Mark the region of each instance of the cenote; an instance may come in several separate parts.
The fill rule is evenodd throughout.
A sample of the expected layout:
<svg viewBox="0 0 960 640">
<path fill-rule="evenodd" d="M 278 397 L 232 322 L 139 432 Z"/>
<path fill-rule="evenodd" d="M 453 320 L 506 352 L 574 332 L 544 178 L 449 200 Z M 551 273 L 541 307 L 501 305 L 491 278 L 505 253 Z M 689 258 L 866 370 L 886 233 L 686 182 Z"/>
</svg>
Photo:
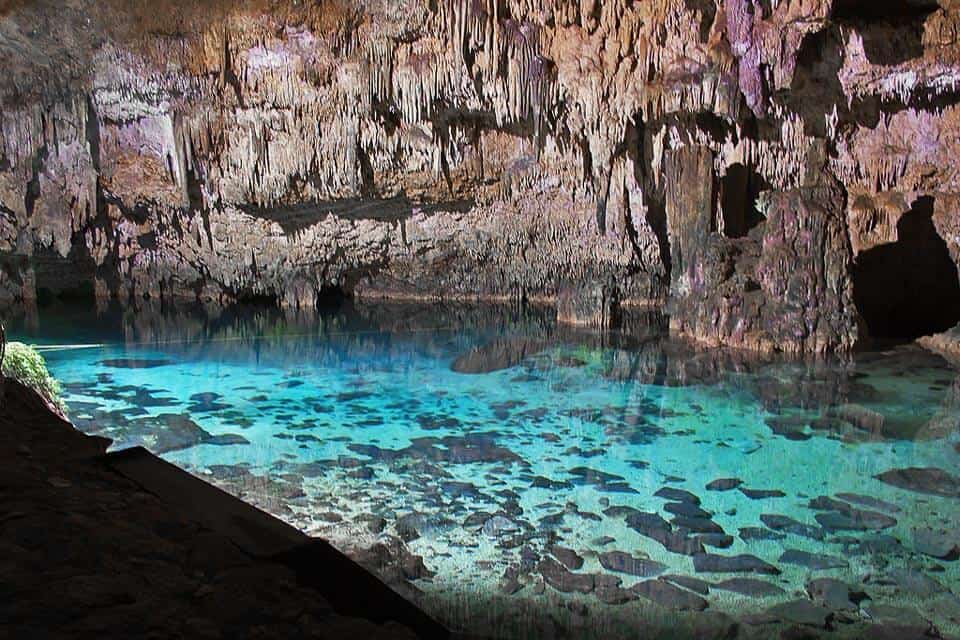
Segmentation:
<svg viewBox="0 0 960 640">
<path fill-rule="evenodd" d="M 815 361 L 757 359 L 733 351 L 701 350 L 668 337 L 656 315 L 632 320 L 628 332 L 581 332 L 556 325 L 552 312 L 489 306 L 411 306 L 347 303 L 334 312 L 302 314 L 250 307 L 211 312 L 93 311 L 48 307 L 13 320 L 12 336 L 43 347 L 50 369 L 63 383 L 71 421 L 82 431 L 112 438 L 114 450 L 138 445 L 309 533 L 327 539 L 453 629 L 485 637 L 720 637 L 736 625 L 759 638 L 802 623 L 831 628 L 835 637 L 856 636 L 864 621 L 921 626 L 949 635 L 960 633 L 960 562 L 960 485 L 959 372 L 940 357 L 911 344 Z"/>
</svg>

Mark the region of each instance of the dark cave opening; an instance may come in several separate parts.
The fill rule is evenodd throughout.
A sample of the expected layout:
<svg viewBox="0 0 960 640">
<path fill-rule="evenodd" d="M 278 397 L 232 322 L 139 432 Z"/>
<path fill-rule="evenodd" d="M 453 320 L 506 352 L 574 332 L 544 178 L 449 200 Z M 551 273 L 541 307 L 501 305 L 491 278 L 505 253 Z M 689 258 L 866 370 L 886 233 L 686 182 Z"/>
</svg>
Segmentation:
<svg viewBox="0 0 960 640">
<path fill-rule="evenodd" d="M 851 21 L 855 20 L 869 22 L 910 19 L 922 19 L 940 7 L 936 0 L 837 0 L 833 6 L 831 17 L 837 21 Z"/>
<path fill-rule="evenodd" d="M 939 8 L 939 4 L 934 0 L 838 0 L 834 5 L 831 16 L 838 24 L 853 25 L 863 39 L 864 51 L 872 64 L 893 65 L 923 56 L 924 52 L 923 40 L 924 24 L 927 17 Z"/>
<path fill-rule="evenodd" d="M 38 286 L 36 292 L 37 296 L 36 301 L 38 305 L 42 307 L 49 306 L 57 302 L 64 303 L 71 303 L 81 305 L 93 305 L 96 300 L 95 290 L 92 282 L 79 283 L 74 287 L 55 291 L 49 287 L 43 286 Z"/>
<path fill-rule="evenodd" d="M 715 18 L 717 8 L 712 0 L 683 0 L 687 9 L 692 10 L 699 11 L 701 15 L 699 30 L 699 35 L 700 41 L 705 43 L 709 41 L 710 30 Z"/>
<path fill-rule="evenodd" d="M 725 175 L 719 179 L 719 199 L 723 220 L 723 235 L 730 238 L 744 238 L 751 230 L 765 218 L 757 206 L 757 200 L 761 192 L 771 187 L 756 171 L 740 163 L 735 163 L 727 167 Z"/>
<path fill-rule="evenodd" d="M 335 313 L 341 310 L 352 299 L 351 292 L 352 287 L 344 283 L 340 285 L 327 285 L 322 287 L 318 293 L 316 303 L 316 310 L 322 314 Z"/>
<path fill-rule="evenodd" d="M 74 245 L 68 257 L 64 258 L 51 249 L 42 249 L 35 252 L 33 259 L 37 305 L 46 306 L 59 302 L 67 302 L 92 306 L 96 298 L 94 283 L 96 268 L 92 260 L 85 256 Z"/>
<path fill-rule="evenodd" d="M 235 302 L 238 307 L 246 307 L 252 309 L 278 309 L 282 307 L 281 297 L 278 293 L 267 291 L 242 290 L 236 294 Z M 316 302 L 314 310 L 322 312 L 338 311 L 350 297 L 348 291 L 341 286 L 325 285 L 317 293 Z"/>
<path fill-rule="evenodd" d="M 872 248 L 860 254 L 854 266 L 854 296 L 856 305 L 866 323 L 870 336 L 876 338 L 909 340 L 946 330 L 960 322 L 960 283 L 957 268 L 950 256 L 945 242 L 938 234 L 932 220 L 934 197 L 924 196 L 917 199 L 910 210 L 902 216 L 897 226 L 899 240 Z"/>
<path fill-rule="evenodd" d="M 236 301 L 238 305 L 257 307 L 280 307 L 279 297 L 275 294 L 262 292 L 245 291 L 238 294 Z"/>
<path fill-rule="evenodd" d="M 787 100 L 802 117 L 805 134 L 820 137 L 829 136 L 826 115 L 835 109 L 842 118 L 849 108 L 839 76 L 844 57 L 844 37 L 840 27 L 834 26 L 817 32 L 807 34 L 803 39 L 797 53 L 795 70 Z"/>
</svg>

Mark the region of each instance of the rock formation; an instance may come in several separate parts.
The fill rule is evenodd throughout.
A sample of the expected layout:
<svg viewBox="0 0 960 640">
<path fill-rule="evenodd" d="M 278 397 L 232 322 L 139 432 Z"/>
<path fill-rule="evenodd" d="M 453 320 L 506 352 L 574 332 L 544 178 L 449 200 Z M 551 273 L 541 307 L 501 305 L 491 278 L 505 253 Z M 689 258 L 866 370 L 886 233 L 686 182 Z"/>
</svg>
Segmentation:
<svg viewBox="0 0 960 640">
<path fill-rule="evenodd" d="M 262 297 L 290 307 L 310 308 L 331 289 L 369 297 L 558 301 L 561 321 L 600 326 L 615 320 L 618 305 L 670 306 L 673 330 L 709 343 L 802 354 L 846 350 L 871 337 L 911 338 L 947 329 L 960 319 L 960 238 L 958 153 L 960 149 L 960 6 L 951 0 L 868 1 L 864 0 L 317 0 L 221 0 L 200 6 L 185 2 L 8 0 L 0 3 L 0 49 L 6 62 L 0 89 L 0 301 L 25 301 L 64 292 L 109 297 L 231 301 Z"/>
</svg>

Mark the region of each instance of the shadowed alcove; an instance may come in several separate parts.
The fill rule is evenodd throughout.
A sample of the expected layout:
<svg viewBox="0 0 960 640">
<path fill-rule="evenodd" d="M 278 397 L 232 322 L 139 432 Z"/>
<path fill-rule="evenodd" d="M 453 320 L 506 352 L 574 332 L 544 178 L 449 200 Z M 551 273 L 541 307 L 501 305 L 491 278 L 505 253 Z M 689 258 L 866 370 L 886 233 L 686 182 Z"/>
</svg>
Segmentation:
<svg viewBox="0 0 960 640">
<path fill-rule="evenodd" d="M 762 191 L 771 187 L 755 170 L 740 163 L 734 163 L 727 168 L 725 174 L 720 179 L 720 201 L 724 227 L 723 232 L 726 237 L 737 238 L 746 236 L 749 231 L 763 220 L 763 215 L 757 207 L 757 199 Z"/>
<path fill-rule="evenodd" d="M 930 195 L 916 199 L 911 209 L 897 223 L 897 242 L 884 244 L 863 252 L 856 261 L 854 275 L 854 294 L 856 304 L 866 323 L 871 337 L 898 339 L 911 339 L 945 330 L 960 322 L 960 284 L 956 267 L 950 257 L 946 244 L 937 233 L 932 220 L 934 200 Z"/>
</svg>

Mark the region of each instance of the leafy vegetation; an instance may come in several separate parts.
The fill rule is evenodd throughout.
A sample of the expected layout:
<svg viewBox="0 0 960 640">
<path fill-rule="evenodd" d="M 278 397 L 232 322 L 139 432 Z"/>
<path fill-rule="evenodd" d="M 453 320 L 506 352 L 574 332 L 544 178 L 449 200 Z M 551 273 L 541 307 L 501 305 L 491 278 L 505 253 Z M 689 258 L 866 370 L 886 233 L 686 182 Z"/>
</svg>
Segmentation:
<svg viewBox="0 0 960 640">
<path fill-rule="evenodd" d="M 2 366 L 2 374 L 34 389 L 52 404 L 64 412 L 65 406 L 61 397 L 61 387 L 58 381 L 50 374 L 43 357 L 34 347 L 18 342 L 11 342 L 6 345 L 6 350 Z"/>
</svg>

